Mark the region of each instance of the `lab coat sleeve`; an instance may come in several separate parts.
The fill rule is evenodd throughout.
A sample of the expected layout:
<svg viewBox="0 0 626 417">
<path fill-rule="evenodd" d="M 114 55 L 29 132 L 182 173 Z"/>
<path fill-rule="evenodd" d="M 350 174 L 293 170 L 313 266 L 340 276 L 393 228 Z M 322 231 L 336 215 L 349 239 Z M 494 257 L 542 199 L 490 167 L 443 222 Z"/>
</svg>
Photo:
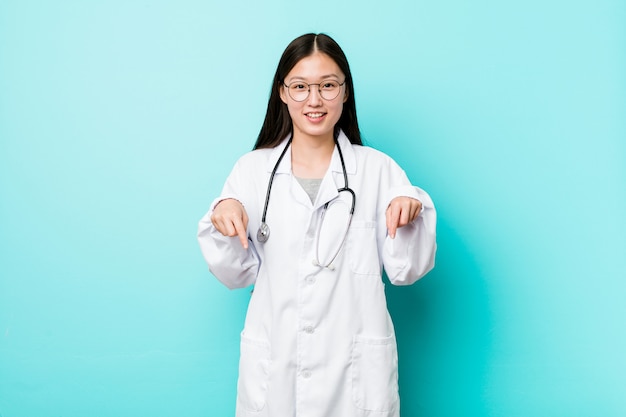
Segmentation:
<svg viewBox="0 0 626 417">
<path fill-rule="evenodd" d="M 202 254 L 212 274 L 227 287 L 231 289 L 242 288 L 253 285 L 256 279 L 260 263 L 259 257 L 252 242 L 249 238 L 249 248 L 244 250 L 238 236 L 230 237 L 222 235 L 213 225 L 210 218 L 215 207 L 219 201 L 229 198 L 238 199 L 246 207 L 245 200 L 240 197 L 246 194 L 246 184 L 239 181 L 242 174 L 237 164 L 227 180 L 221 195 L 211 203 L 211 209 L 202 218 L 199 223 L 197 236 Z"/>
<path fill-rule="evenodd" d="M 388 195 L 387 202 L 398 196 L 406 196 L 418 199 L 423 205 L 422 211 L 414 221 L 407 225 L 397 229 L 395 238 L 386 235 L 383 247 L 382 256 L 384 268 L 391 283 L 395 285 L 408 285 L 412 284 L 425 275 L 434 267 L 436 248 L 436 211 L 432 200 L 428 194 L 420 188 L 409 185 L 402 185 L 391 188 Z"/>
</svg>

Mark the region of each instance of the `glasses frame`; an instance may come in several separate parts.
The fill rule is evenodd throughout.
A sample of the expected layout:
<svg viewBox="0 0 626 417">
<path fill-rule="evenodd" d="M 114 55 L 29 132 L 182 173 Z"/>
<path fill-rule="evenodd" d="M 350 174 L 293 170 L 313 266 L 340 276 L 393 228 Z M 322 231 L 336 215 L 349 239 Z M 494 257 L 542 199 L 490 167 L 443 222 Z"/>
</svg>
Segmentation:
<svg viewBox="0 0 626 417">
<path fill-rule="evenodd" d="M 308 83 L 301 81 L 294 81 L 289 84 L 282 83 L 285 88 L 287 89 L 287 93 L 291 99 L 297 102 L 303 102 L 307 100 L 310 96 L 311 86 L 317 86 L 318 91 L 321 98 L 326 101 L 330 101 L 334 100 L 339 96 L 341 91 L 341 88 L 346 82 L 345 78 L 339 85 L 338 91 L 336 96 L 330 99 L 326 98 L 322 95 L 322 90 L 321 85 L 329 81 L 338 82 L 337 80 L 325 80 L 319 83 Z M 303 99 L 299 100 L 293 97 L 291 93 L 290 88 L 294 84 L 302 84 L 307 86 L 307 95 Z"/>
</svg>

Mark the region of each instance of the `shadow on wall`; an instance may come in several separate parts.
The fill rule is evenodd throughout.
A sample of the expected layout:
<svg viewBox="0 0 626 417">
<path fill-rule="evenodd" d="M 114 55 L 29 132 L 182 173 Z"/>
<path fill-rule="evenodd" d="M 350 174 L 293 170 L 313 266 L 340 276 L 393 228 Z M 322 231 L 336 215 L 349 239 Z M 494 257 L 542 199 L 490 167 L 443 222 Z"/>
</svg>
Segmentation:
<svg viewBox="0 0 626 417">
<path fill-rule="evenodd" d="M 489 416 L 489 411 L 485 399 L 485 380 L 488 356 L 491 342 L 491 318 L 486 288 L 470 248 L 465 247 L 461 239 L 441 214 L 444 210 L 439 206 L 438 249 L 435 269 L 411 287 L 386 286 L 389 309 L 395 325 L 399 352 L 399 372 L 402 416 Z"/>
</svg>

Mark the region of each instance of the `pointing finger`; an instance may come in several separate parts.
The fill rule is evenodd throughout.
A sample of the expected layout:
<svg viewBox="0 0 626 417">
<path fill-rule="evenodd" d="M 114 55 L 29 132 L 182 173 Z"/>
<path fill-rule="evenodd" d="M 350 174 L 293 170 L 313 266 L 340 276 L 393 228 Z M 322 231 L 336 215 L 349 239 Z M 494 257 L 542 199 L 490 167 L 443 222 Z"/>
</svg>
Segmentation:
<svg viewBox="0 0 626 417">
<path fill-rule="evenodd" d="M 397 228 L 399 220 L 399 212 L 396 206 L 392 204 L 388 208 L 386 212 L 386 220 L 388 232 L 389 235 L 392 239 L 395 238 Z"/>
<path fill-rule="evenodd" d="M 233 224 L 237 235 L 238 236 L 243 248 L 246 249 L 248 248 L 247 227 L 247 217 L 244 213 L 244 217 L 240 218 L 235 217 L 233 220 Z"/>
</svg>

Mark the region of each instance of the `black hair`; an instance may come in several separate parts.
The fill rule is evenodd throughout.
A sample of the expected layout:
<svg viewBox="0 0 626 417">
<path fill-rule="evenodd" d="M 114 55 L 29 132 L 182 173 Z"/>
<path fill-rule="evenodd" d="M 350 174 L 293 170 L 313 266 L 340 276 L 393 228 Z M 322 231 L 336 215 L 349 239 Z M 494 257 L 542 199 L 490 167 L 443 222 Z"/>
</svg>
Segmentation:
<svg viewBox="0 0 626 417">
<path fill-rule="evenodd" d="M 343 106 L 342 114 L 335 127 L 335 138 L 341 128 L 352 144 L 362 145 L 361 137 L 357 119 L 353 81 L 348 62 L 344 53 L 338 44 L 329 35 L 309 33 L 296 38 L 287 46 L 280 59 L 273 81 L 265 119 L 253 149 L 276 147 L 289 134 L 293 133 L 293 125 L 287 106 L 280 98 L 280 89 L 287 75 L 300 60 L 311 55 L 316 52 L 320 52 L 329 56 L 346 76 L 345 80 L 347 99 Z"/>
</svg>

